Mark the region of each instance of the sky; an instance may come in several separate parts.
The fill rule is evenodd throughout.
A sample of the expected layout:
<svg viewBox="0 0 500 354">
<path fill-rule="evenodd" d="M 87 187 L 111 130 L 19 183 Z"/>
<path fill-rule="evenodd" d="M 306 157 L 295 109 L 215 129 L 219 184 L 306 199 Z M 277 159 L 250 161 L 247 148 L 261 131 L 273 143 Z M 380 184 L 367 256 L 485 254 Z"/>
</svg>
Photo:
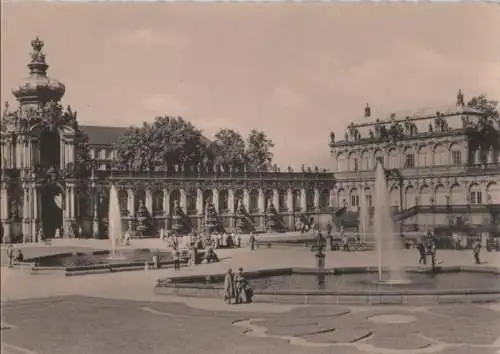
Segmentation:
<svg viewBox="0 0 500 354">
<path fill-rule="evenodd" d="M 466 98 L 482 93 L 500 100 L 500 6 L 493 4 L 401 4 L 263 3 L 107 3 L 3 2 L 1 40 L 1 99 L 16 103 L 10 91 L 26 76 L 31 40 L 38 36 L 44 41 L 50 77 L 61 81 L 67 86 L 64 102 L 77 111 L 80 124 L 129 126 L 152 120 L 159 115 L 184 116 L 210 137 L 221 128 L 231 128 L 245 135 L 253 128 L 265 131 L 274 143 L 275 162 L 282 166 L 316 165 L 331 169 L 332 162 L 328 147 L 330 131 L 342 138 L 348 122 L 363 120 L 365 103 L 369 103 L 375 116 L 380 117 L 391 112 L 447 104 L 454 106 L 458 89 L 462 89 Z"/>
</svg>

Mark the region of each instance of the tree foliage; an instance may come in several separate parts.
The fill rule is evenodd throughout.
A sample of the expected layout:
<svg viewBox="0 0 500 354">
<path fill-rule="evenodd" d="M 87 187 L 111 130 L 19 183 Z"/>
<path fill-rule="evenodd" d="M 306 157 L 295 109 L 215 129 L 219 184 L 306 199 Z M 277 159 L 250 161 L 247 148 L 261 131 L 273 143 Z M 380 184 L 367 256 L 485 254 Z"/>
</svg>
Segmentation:
<svg viewBox="0 0 500 354">
<path fill-rule="evenodd" d="M 476 140 L 477 140 L 480 145 L 487 148 L 491 145 L 498 147 L 500 144 L 500 121 L 498 107 L 498 101 L 488 99 L 484 93 L 478 96 L 472 97 L 467 104 L 467 106 L 478 110 L 486 114 L 484 118 L 479 121 L 477 125 L 477 134 L 479 134 Z"/>
<path fill-rule="evenodd" d="M 215 139 L 214 143 L 216 151 L 219 155 L 222 162 L 229 165 L 237 165 L 241 164 L 245 162 L 245 142 L 242 136 L 237 132 L 231 129 L 222 129 L 217 133 L 215 135 Z"/>
<path fill-rule="evenodd" d="M 140 127 L 131 127 L 118 142 L 117 147 L 118 162 L 133 169 L 141 169 L 170 166 L 177 164 L 195 164 L 208 154 L 207 146 L 203 144 L 201 131 L 196 128 L 189 122 L 180 117 L 157 117 L 152 124 L 145 123 Z"/>
<path fill-rule="evenodd" d="M 498 105 L 498 101 L 488 99 L 485 94 L 480 94 L 482 95 L 476 96 L 471 98 L 467 104 L 467 106 L 478 110 L 486 114 L 486 117 L 493 120 L 498 121 L 499 117 Z"/>
<path fill-rule="evenodd" d="M 245 142 L 242 136 L 236 131 L 229 129 L 221 129 L 215 136 L 214 142 L 208 141 L 194 125 L 180 117 L 173 117 L 165 116 L 156 118 L 152 124 L 144 123 L 139 127 L 130 127 L 116 145 L 117 157 L 117 165 L 136 170 L 163 168 L 171 168 L 176 165 L 191 166 L 202 164 L 209 161 L 233 166 L 237 165 L 246 164 L 249 171 L 262 171 L 267 169 L 271 164 L 273 156 L 271 150 L 274 145 L 264 132 L 256 130 L 251 131 Z"/>
<path fill-rule="evenodd" d="M 253 129 L 247 138 L 246 143 L 246 149 L 245 153 L 247 166 L 250 171 L 265 171 L 271 166 L 273 158 L 273 154 L 271 150 L 274 146 L 274 143 L 267 136 L 264 132 L 259 130 Z"/>
</svg>

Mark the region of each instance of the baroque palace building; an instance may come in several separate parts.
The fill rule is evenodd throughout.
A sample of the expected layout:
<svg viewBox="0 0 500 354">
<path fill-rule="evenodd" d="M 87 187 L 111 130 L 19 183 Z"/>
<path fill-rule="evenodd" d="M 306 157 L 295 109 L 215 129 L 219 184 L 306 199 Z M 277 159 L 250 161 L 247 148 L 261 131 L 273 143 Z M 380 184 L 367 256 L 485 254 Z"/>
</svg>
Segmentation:
<svg viewBox="0 0 500 354">
<path fill-rule="evenodd" d="M 205 163 L 201 166 L 174 166 L 162 171 L 118 171 L 110 167 L 116 156 L 114 144 L 125 132 L 126 128 L 89 126 L 79 125 L 76 112 L 69 107 L 63 108 L 60 102 L 65 92 L 65 85 L 48 77 L 42 42 L 38 38 L 31 42 L 32 50 L 28 78 L 12 91 L 19 104 L 14 110 L 6 103 L 1 122 L 1 181 L 0 230 L 3 242 L 37 242 L 41 236 L 53 237 L 56 229 L 61 230 L 62 237 L 106 237 L 110 185 L 117 187 L 123 224 L 133 235 L 154 236 L 160 228 L 188 231 L 204 231 L 208 210 L 226 232 L 241 229 L 257 231 L 293 228 L 298 218 L 303 221 L 324 224 L 331 220 L 333 205 L 332 193 L 334 184 L 333 174 L 309 169 L 297 173 L 290 169 L 284 173 L 275 168 L 270 172 L 247 172 L 245 168 L 231 168 Z M 89 169 L 83 162 L 88 152 L 95 168 Z"/>
<path fill-rule="evenodd" d="M 330 145 L 336 181 L 333 206 L 346 206 L 354 218 L 364 202 L 370 211 L 374 203 L 375 166 L 377 161 L 381 162 L 386 170 L 389 192 L 389 200 L 403 229 L 415 230 L 424 226 L 445 227 L 465 225 L 486 227 L 491 231 L 499 231 L 500 217 L 500 147 L 499 128 L 496 122 L 488 124 L 483 113 L 465 105 L 463 93 L 458 91 L 456 105 L 405 113 L 392 113 L 388 119 L 372 119 L 371 108 L 366 104 L 364 121 L 349 124 L 342 140 L 336 139 L 332 132 Z"/>
</svg>

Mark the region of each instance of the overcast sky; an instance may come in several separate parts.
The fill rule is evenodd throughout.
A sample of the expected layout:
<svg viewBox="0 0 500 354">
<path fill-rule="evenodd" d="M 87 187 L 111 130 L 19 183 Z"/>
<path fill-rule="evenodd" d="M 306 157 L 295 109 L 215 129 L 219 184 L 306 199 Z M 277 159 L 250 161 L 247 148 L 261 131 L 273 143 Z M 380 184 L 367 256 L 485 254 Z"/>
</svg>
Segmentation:
<svg viewBox="0 0 500 354">
<path fill-rule="evenodd" d="M 330 129 L 342 136 L 349 121 L 362 119 L 365 103 L 370 102 L 373 114 L 445 104 L 454 104 L 458 88 L 462 88 L 466 97 L 484 92 L 493 98 L 500 99 L 500 6 L 492 4 L 329 4 L 324 3 L 236 4 L 213 3 L 116 4 L 6 3 L 2 10 L 2 75 L 1 80 L 2 100 L 15 101 L 10 91 L 26 74 L 31 40 L 38 35 L 44 41 L 50 76 L 66 84 L 65 103 L 76 109 L 81 124 L 125 126 L 152 119 L 159 114 L 181 115 L 190 120 L 210 137 L 221 127 L 233 128 L 246 135 L 251 128 L 263 129 L 275 143 L 275 157 L 278 164 L 299 166 L 303 163 L 331 167 L 328 146 Z"/>
</svg>

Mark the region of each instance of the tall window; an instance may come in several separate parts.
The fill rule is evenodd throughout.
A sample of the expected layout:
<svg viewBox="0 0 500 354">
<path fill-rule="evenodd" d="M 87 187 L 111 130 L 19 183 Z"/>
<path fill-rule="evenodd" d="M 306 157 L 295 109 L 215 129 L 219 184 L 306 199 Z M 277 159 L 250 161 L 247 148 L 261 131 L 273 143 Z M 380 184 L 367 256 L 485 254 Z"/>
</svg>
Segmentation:
<svg viewBox="0 0 500 354">
<path fill-rule="evenodd" d="M 359 165 L 358 160 L 359 159 L 355 158 L 353 160 L 353 169 L 354 171 L 358 171 L 359 169 Z"/>
<path fill-rule="evenodd" d="M 413 153 L 409 153 L 407 154 L 406 155 L 405 164 L 405 168 L 415 168 L 415 155 Z"/>
<path fill-rule="evenodd" d="M 470 200 L 471 204 L 481 204 L 482 202 L 482 195 L 481 191 L 477 190 L 471 190 L 470 195 Z"/>
<path fill-rule="evenodd" d="M 373 203 L 372 199 L 372 195 L 370 194 L 366 195 L 367 206 L 368 205 L 370 207 L 372 207 Z"/>
<path fill-rule="evenodd" d="M 462 161 L 461 155 L 461 151 L 452 151 L 452 161 L 453 165 L 461 165 Z"/>
<path fill-rule="evenodd" d="M 351 206 L 355 207 L 359 206 L 359 196 L 356 194 L 352 194 L 351 197 Z"/>
</svg>

